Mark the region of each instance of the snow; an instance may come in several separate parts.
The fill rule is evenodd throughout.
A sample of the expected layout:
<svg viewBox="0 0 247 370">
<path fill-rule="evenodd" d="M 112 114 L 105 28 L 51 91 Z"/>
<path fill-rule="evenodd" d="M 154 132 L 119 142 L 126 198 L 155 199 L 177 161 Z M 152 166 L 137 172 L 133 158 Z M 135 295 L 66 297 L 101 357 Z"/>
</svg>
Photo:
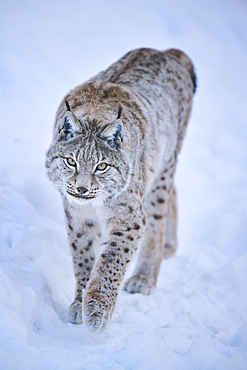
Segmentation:
<svg viewBox="0 0 247 370">
<path fill-rule="evenodd" d="M 230 370 L 247 369 L 247 227 L 247 127 L 246 123 L 247 69 L 247 3 L 242 0 L 170 0 L 164 1 L 98 0 L 88 1 L 10 0 L 1 2 L 0 108 L 1 112 L 0 165 L 0 369 L 62 369 L 79 370 L 122 369 Z M 179 249 L 175 257 L 163 261 L 156 290 L 151 296 L 131 295 L 122 290 L 107 333 L 93 336 L 82 327 L 69 324 L 66 320 L 67 310 L 73 299 L 75 282 L 64 222 L 61 200 L 46 177 L 44 166 L 45 154 L 52 137 L 52 127 L 56 109 L 60 101 L 69 90 L 105 68 L 129 50 L 143 46 L 164 49 L 174 47 L 183 49 L 193 59 L 198 77 L 198 86 L 191 119 L 178 166 L 176 178 L 179 200 Z"/>
</svg>

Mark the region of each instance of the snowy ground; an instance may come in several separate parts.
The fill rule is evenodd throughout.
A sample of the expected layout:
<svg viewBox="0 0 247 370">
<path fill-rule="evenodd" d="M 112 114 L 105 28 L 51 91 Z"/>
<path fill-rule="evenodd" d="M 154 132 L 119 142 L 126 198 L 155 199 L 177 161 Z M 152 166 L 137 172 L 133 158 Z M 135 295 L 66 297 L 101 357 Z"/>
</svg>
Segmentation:
<svg viewBox="0 0 247 370">
<path fill-rule="evenodd" d="M 82 370 L 119 369 L 226 370 L 247 369 L 247 175 L 247 124 L 246 120 L 247 74 L 247 3 L 243 0 L 151 0 L 111 0 L 105 1 L 59 0 L 1 0 L 0 5 L 1 52 L 0 67 L 0 108 L 1 114 L 0 159 L 0 369 L 41 370 L 47 369 Z M 53 120 L 57 106 L 67 91 L 105 68 L 131 49 L 142 46 L 164 49 L 174 47 L 183 49 L 193 60 L 198 74 L 198 88 L 188 132 L 180 158 L 176 178 L 179 197 L 179 250 L 174 258 L 163 262 L 156 291 L 152 296 L 132 295 L 122 291 L 107 333 L 98 336 L 89 334 L 80 326 L 74 326 L 66 322 L 66 312 L 73 299 L 75 281 L 68 247 L 60 198 L 46 178 L 44 167 L 45 152 L 51 140 Z"/>
</svg>

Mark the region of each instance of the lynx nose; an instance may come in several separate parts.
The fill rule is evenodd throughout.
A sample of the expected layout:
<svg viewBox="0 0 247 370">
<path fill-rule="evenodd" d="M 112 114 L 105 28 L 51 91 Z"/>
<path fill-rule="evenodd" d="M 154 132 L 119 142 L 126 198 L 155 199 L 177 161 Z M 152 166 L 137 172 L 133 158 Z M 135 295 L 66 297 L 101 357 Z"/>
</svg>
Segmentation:
<svg viewBox="0 0 247 370">
<path fill-rule="evenodd" d="M 77 189 L 80 194 L 80 195 L 85 193 L 89 190 L 87 188 L 83 187 L 77 187 Z"/>
</svg>

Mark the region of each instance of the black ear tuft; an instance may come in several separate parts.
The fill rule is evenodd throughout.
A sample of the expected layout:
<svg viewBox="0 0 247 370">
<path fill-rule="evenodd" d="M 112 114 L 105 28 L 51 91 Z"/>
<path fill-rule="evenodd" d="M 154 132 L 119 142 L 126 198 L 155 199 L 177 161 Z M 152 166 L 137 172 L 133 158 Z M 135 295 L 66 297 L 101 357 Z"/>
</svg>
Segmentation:
<svg viewBox="0 0 247 370">
<path fill-rule="evenodd" d="M 68 111 L 72 111 L 71 110 L 70 106 L 67 100 L 65 100 L 66 107 Z"/>
<path fill-rule="evenodd" d="M 117 120 L 108 125 L 100 135 L 103 140 L 107 141 L 108 145 L 115 149 L 119 149 L 120 148 L 123 134 L 123 125 L 121 119 L 117 119 Z"/>
<path fill-rule="evenodd" d="M 122 110 L 122 106 L 119 106 L 117 119 L 120 119 L 121 117 Z"/>
<path fill-rule="evenodd" d="M 77 134 L 81 134 L 82 132 L 82 128 L 78 120 L 72 112 L 68 110 L 63 117 L 61 121 L 61 125 L 60 129 L 58 133 L 58 140 L 61 141 L 67 141 L 74 138 Z"/>
</svg>

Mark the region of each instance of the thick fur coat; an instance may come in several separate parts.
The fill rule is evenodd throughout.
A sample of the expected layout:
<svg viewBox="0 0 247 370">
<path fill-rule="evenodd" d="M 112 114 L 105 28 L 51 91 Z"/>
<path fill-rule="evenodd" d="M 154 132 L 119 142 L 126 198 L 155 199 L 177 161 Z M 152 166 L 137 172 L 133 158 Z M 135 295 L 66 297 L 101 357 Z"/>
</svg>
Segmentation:
<svg viewBox="0 0 247 370">
<path fill-rule="evenodd" d="M 130 293 L 140 292 L 147 295 L 154 289 L 162 258 L 174 254 L 177 244 L 176 230 L 177 224 L 176 194 L 174 186 L 174 175 L 177 159 L 185 133 L 191 110 L 192 99 L 196 84 L 193 66 L 190 60 L 183 52 L 173 49 L 165 51 L 159 51 L 151 49 L 138 49 L 130 52 L 106 70 L 69 92 L 65 97 L 58 109 L 54 129 L 53 141 L 48 151 L 46 164 L 48 176 L 62 196 L 77 285 L 75 299 L 69 308 L 68 318 L 70 322 L 78 324 L 83 322 L 87 329 L 98 332 L 104 331 L 109 323 L 126 270 L 138 247 L 140 252 L 133 276 L 125 284 L 125 289 Z"/>
</svg>

